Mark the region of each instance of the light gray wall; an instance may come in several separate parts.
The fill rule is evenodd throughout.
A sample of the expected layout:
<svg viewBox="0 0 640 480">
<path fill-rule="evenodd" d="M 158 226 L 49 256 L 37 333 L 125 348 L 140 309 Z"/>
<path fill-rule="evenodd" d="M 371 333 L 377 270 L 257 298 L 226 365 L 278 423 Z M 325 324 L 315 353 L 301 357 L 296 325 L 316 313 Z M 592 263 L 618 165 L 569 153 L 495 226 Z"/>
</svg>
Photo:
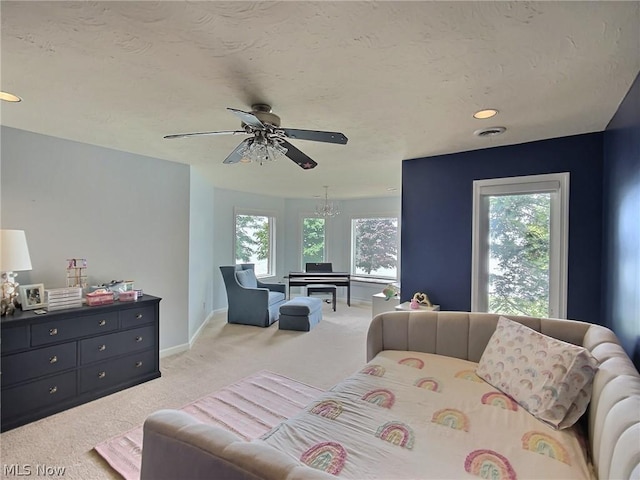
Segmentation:
<svg viewBox="0 0 640 480">
<path fill-rule="evenodd" d="M 214 218 L 212 214 L 214 203 L 214 188 L 200 173 L 197 168 L 192 167 L 190 178 L 189 267 L 189 326 L 188 333 L 190 342 L 209 314 L 214 308 L 213 300 L 215 271 L 214 270 Z"/>
<path fill-rule="evenodd" d="M 326 219 L 326 237 L 327 261 L 332 262 L 334 271 L 350 271 L 351 251 L 351 219 L 369 216 L 380 216 L 397 217 L 400 223 L 401 199 L 398 195 L 393 197 L 356 199 L 336 201 L 341 211 L 340 215 Z M 308 216 L 313 216 L 317 204 L 323 200 L 317 199 L 287 199 L 285 211 L 286 221 L 285 225 L 287 234 L 284 240 L 285 257 L 283 274 L 293 271 L 302 271 L 304 268 L 301 257 L 302 241 L 302 219 Z M 361 301 L 370 301 L 373 294 L 381 292 L 385 285 L 375 285 L 353 282 L 351 290 L 352 300 Z M 344 289 L 340 288 L 337 292 L 339 296 L 346 297 Z M 292 288 L 292 293 L 300 291 Z"/>
<path fill-rule="evenodd" d="M 276 271 L 280 275 L 277 277 L 260 279 L 266 282 L 276 282 L 282 280 L 280 273 L 284 268 L 284 258 L 286 231 L 286 224 L 284 218 L 285 211 L 284 206 L 285 200 L 281 198 L 248 193 L 216 188 L 214 195 L 213 215 L 214 221 L 214 271 L 214 310 L 224 309 L 227 305 L 226 293 L 219 267 L 223 265 L 235 265 L 234 242 L 234 217 L 236 209 L 247 209 L 257 213 L 262 213 L 276 217 Z M 247 165 L 237 165 L 230 168 L 245 168 Z"/>
<path fill-rule="evenodd" d="M 313 215 L 318 199 L 289 199 L 244 193 L 216 188 L 214 196 L 214 264 L 217 271 L 219 265 L 231 265 L 235 263 L 233 252 L 234 244 L 234 213 L 236 208 L 244 208 L 276 215 L 276 265 L 277 277 L 262 280 L 286 283 L 284 277 L 289 271 L 302 271 L 301 256 L 302 241 L 301 222 L 304 217 Z M 327 260 L 333 262 L 334 270 L 350 271 L 351 218 L 370 215 L 400 216 L 401 199 L 398 197 L 374 198 L 338 201 L 342 213 L 338 216 L 326 219 Z M 370 301 L 372 295 L 381 291 L 384 286 L 352 283 L 352 301 Z M 221 276 L 218 271 L 214 273 L 214 310 L 224 309 L 227 305 L 226 294 Z M 300 293 L 300 289 L 293 288 L 291 294 Z M 339 295 L 345 297 L 344 289 L 339 289 Z"/>
<path fill-rule="evenodd" d="M 287 199 L 214 188 L 195 167 L 41 135 L 2 126 L 0 166 L 0 227 L 26 230 L 34 270 L 19 273 L 18 281 L 23 284 L 43 283 L 50 288 L 66 286 L 65 259 L 71 257 L 87 258 L 90 284 L 130 278 L 147 293 L 163 298 L 160 307 L 160 349 L 167 351 L 187 346 L 201 328 L 209 313 L 227 308 L 226 293 L 218 266 L 234 264 L 234 213 L 239 207 L 276 216 L 276 277 L 264 281 L 283 282 L 287 272 L 301 269 L 301 218 L 314 212 L 317 199 Z M 350 222 L 352 217 L 373 214 L 400 216 L 400 197 L 339 201 L 343 214 L 327 221 L 327 242 L 328 260 L 333 262 L 336 270 L 349 270 L 350 254 Z M 382 291 L 380 286 L 365 286 L 355 283 L 352 288 L 352 299 L 369 301 L 372 294 Z"/>
<path fill-rule="evenodd" d="M 89 284 L 131 279 L 147 293 L 164 298 L 160 304 L 160 349 L 187 343 L 189 331 L 185 320 L 188 316 L 189 254 L 189 166 L 46 136 L 2 126 L 1 135 L 1 228 L 25 230 L 33 267 L 32 271 L 19 273 L 18 280 L 21 284 L 42 283 L 49 288 L 66 286 L 65 259 L 72 257 L 87 258 Z"/>
</svg>

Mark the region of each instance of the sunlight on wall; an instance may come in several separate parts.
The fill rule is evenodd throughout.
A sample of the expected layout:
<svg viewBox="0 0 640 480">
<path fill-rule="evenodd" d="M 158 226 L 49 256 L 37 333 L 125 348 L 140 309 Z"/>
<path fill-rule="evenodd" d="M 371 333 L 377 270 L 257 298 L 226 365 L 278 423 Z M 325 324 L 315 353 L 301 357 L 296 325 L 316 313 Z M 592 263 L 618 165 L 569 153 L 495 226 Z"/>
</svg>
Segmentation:
<svg viewBox="0 0 640 480">
<path fill-rule="evenodd" d="M 636 178 L 628 184 L 632 186 L 625 192 L 622 198 L 617 217 L 614 222 L 618 229 L 617 234 L 619 242 L 615 249 L 614 254 L 613 264 L 617 266 L 613 279 L 613 316 L 614 328 L 625 338 L 634 338 L 638 333 L 638 327 L 640 320 L 640 241 L 637 234 L 640 230 L 640 214 L 638 208 L 640 204 L 640 174 L 636 174 Z"/>
</svg>

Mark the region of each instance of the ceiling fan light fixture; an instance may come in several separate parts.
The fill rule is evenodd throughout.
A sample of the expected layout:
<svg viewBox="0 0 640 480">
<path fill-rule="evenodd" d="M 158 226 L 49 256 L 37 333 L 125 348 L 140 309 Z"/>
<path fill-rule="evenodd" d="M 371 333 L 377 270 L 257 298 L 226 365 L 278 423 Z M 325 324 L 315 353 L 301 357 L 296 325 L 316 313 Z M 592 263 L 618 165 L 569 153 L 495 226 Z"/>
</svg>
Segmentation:
<svg viewBox="0 0 640 480">
<path fill-rule="evenodd" d="M 238 153 L 242 157 L 240 161 L 242 163 L 256 162 L 262 165 L 266 162 L 271 161 L 275 161 L 286 156 L 288 150 L 275 139 L 262 136 L 256 136 L 253 140 L 245 145 Z"/>
<path fill-rule="evenodd" d="M 473 114 L 473 117 L 477 119 L 486 119 L 491 118 L 498 114 L 498 110 L 496 109 L 484 109 L 478 111 Z"/>
<path fill-rule="evenodd" d="M 251 136 L 244 140 L 223 160 L 223 164 L 248 163 L 252 161 L 262 164 L 267 161 L 274 161 L 281 157 L 287 157 L 303 169 L 308 170 L 315 168 L 318 163 L 287 141 L 288 138 L 345 145 L 348 140 L 346 136 L 340 132 L 295 129 L 291 128 L 280 128 L 280 118 L 271 112 L 270 104 L 253 104 L 251 113 L 233 108 L 227 107 L 228 110 L 241 120 L 241 130 L 225 131 L 208 131 L 165 135 L 164 139 L 172 139 L 210 135 L 245 134 Z"/>
<path fill-rule="evenodd" d="M 325 199 L 323 204 L 317 204 L 315 211 L 318 216 L 327 217 L 333 217 L 338 215 L 341 213 L 337 204 L 328 201 L 328 186 L 324 186 L 325 192 Z"/>
</svg>

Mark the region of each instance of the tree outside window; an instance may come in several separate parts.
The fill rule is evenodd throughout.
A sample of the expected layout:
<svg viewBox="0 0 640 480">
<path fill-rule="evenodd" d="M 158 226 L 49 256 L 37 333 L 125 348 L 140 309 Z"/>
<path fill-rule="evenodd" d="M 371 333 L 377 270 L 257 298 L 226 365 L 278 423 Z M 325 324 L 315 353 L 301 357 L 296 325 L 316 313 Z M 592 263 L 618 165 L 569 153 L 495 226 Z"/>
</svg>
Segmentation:
<svg viewBox="0 0 640 480">
<path fill-rule="evenodd" d="M 312 217 L 303 219 L 302 231 L 302 264 L 303 268 L 307 263 L 317 263 L 325 261 L 325 218 Z"/>
<path fill-rule="evenodd" d="M 398 218 L 358 218 L 352 220 L 352 235 L 353 239 L 352 262 L 352 271 L 357 275 L 371 276 L 396 279 L 398 262 Z"/>
<path fill-rule="evenodd" d="M 273 275 L 272 269 L 273 259 L 272 230 L 275 220 L 271 217 L 263 215 L 237 214 L 235 218 L 235 259 L 236 263 L 254 263 L 256 276 L 264 276 Z"/>
<path fill-rule="evenodd" d="M 550 220 L 551 197 L 549 193 L 535 193 L 535 194 L 490 196 L 489 201 L 489 312 L 508 314 L 547 317 L 549 312 Z"/>
</svg>

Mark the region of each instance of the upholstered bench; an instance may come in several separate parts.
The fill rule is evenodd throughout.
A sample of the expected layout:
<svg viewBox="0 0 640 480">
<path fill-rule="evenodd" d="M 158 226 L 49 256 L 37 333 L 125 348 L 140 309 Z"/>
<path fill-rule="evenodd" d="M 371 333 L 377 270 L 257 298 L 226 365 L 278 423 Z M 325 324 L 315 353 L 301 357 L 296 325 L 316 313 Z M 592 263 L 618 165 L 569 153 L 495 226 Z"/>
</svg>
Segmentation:
<svg viewBox="0 0 640 480">
<path fill-rule="evenodd" d="M 315 325 L 319 323 L 322 318 L 322 300 L 318 298 L 306 297 L 296 297 L 281 305 L 279 309 L 279 329 L 287 330 L 306 331 L 310 331 Z"/>
<path fill-rule="evenodd" d="M 336 286 L 327 284 L 315 284 L 315 285 L 307 287 L 307 295 L 310 296 L 314 294 L 332 294 L 332 299 L 333 311 L 336 312 Z"/>
</svg>

